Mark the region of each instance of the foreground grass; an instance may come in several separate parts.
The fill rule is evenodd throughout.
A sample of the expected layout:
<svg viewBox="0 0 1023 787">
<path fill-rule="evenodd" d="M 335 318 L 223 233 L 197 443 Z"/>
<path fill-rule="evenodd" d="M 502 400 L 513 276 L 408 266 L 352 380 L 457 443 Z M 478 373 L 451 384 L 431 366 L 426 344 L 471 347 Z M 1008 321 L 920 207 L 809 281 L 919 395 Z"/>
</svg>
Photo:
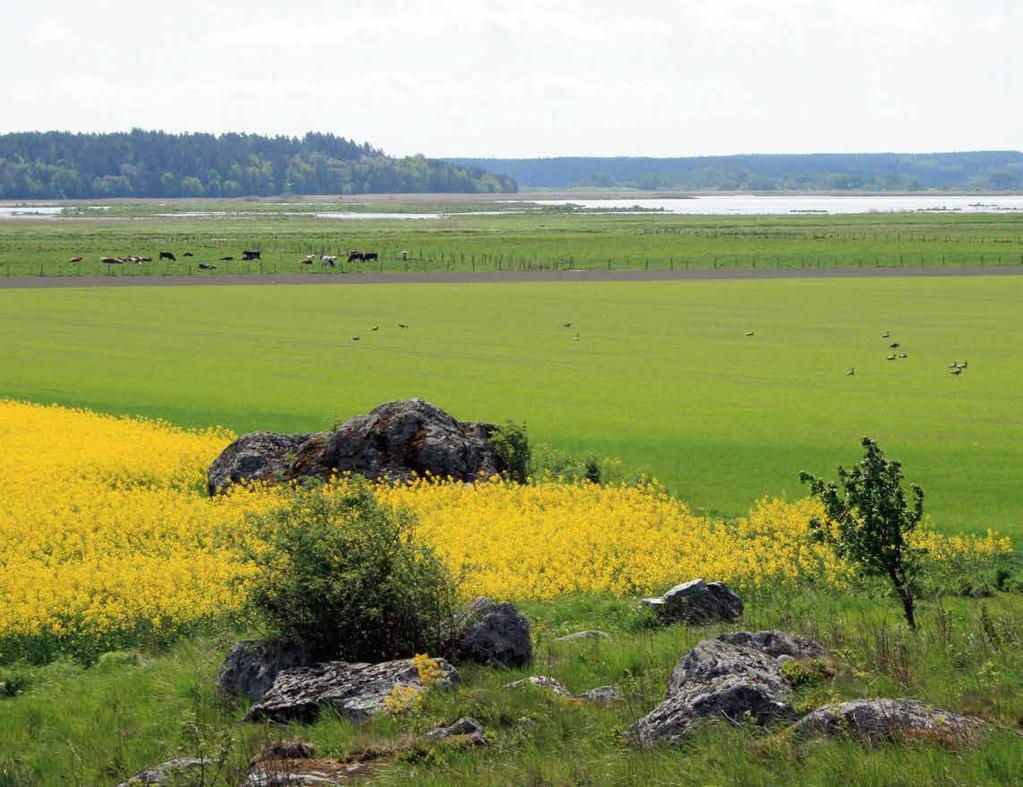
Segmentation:
<svg viewBox="0 0 1023 787">
<path fill-rule="evenodd" d="M 908 476 L 928 491 L 927 508 L 939 530 L 978 533 L 992 527 L 1013 536 L 1023 527 L 1023 500 L 1018 493 L 1018 469 L 1023 463 L 1023 426 L 1017 382 L 1023 374 L 1023 329 L 1016 313 L 1023 294 L 1023 276 L 1002 279 L 907 279 L 619 283 L 242 287 L 0 291 L 0 395 L 89 407 L 101 411 L 162 417 L 182 425 L 223 425 L 239 432 L 261 429 L 317 430 L 390 399 L 422 396 L 463 419 L 526 421 L 533 441 L 550 443 L 573 455 L 619 456 L 627 466 L 648 470 L 696 509 L 737 517 L 763 494 L 802 495 L 796 476 L 801 468 L 822 474 L 854 459 L 859 438 L 867 433 L 905 464 Z M 899 341 L 910 358 L 885 361 L 891 340 Z M 946 364 L 957 359 L 971 363 L 961 378 L 950 377 Z"/>
<path fill-rule="evenodd" d="M 637 750 L 624 741 L 620 732 L 662 700 L 669 671 L 689 647 L 722 627 L 641 629 L 633 600 L 598 595 L 522 605 L 533 626 L 537 658 L 529 670 L 464 669 L 461 688 L 432 694 L 416 717 L 402 720 L 382 718 L 361 727 L 329 716 L 312 725 L 281 728 L 239 722 L 245 708 L 226 705 L 215 696 L 212 680 L 231 636 L 192 639 L 163 654 L 110 655 L 88 670 L 70 664 L 5 669 L 0 680 L 20 679 L 23 692 L 0 701 L 0 785 L 105 784 L 172 756 L 226 755 L 217 784 L 235 784 L 263 740 L 297 735 L 316 743 L 320 756 L 347 758 L 382 753 L 370 773 L 374 784 L 777 784 L 1010 784 L 1023 770 L 1018 724 L 1023 720 L 1023 596 L 1008 593 L 984 600 L 944 599 L 923 604 L 919 633 L 907 633 L 891 600 L 809 593 L 749 598 L 743 629 L 779 628 L 817 638 L 828 647 L 836 674 L 799 690 L 796 706 L 802 713 L 831 700 L 881 696 L 910 697 L 990 719 L 996 730 L 969 747 L 951 749 L 926 741 L 867 750 L 844 739 L 797 742 L 781 730 L 711 726 L 678 749 Z M 612 682 L 624 689 L 625 701 L 607 708 L 581 706 L 536 692 L 507 693 L 500 686 L 525 674 L 552 674 L 576 692 Z M 489 729 L 489 746 L 474 750 L 424 746 L 416 736 L 438 723 L 448 723 L 462 715 L 473 715 Z M 594 626 L 611 633 L 609 641 L 552 642 L 559 634 Z"/>
</svg>

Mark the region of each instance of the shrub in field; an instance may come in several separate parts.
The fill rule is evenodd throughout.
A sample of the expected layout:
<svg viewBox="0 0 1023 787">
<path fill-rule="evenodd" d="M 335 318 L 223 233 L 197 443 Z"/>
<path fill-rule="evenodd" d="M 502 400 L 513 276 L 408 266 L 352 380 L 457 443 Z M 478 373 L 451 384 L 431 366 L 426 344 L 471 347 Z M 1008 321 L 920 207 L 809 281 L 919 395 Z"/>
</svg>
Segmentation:
<svg viewBox="0 0 1023 787">
<path fill-rule="evenodd" d="M 920 550 L 911 546 L 908 540 L 923 518 L 923 490 L 918 486 L 912 485 L 913 502 L 908 503 L 903 489 L 901 463 L 887 459 L 874 440 L 865 436 L 861 441 L 865 451 L 863 459 L 851 471 L 839 466 L 838 474 L 842 492 L 835 482 L 826 482 L 805 471 L 800 473 L 800 481 L 810 484 L 811 492 L 823 505 L 826 517 L 812 517 L 810 527 L 816 537 L 833 548 L 838 556 L 851 562 L 867 575 L 887 577 L 902 604 L 905 617 L 909 627 L 915 629 L 913 580 L 920 568 Z"/>
<path fill-rule="evenodd" d="M 526 483 L 529 477 L 531 452 L 527 433 L 525 425 L 510 420 L 503 424 L 496 427 L 489 439 L 506 468 L 505 474 L 509 479 L 522 484 Z"/>
<path fill-rule="evenodd" d="M 430 549 L 413 540 L 412 520 L 403 513 L 388 511 L 379 504 L 369 483 L 352 480 L 340 493 L 325 494 L 322 488 L 298 489 L 289 504 L 255 518 L 259 547 L 250 551 L 257 568 L 252 587 L 252 600 L 282 636 L 305 647 L 314 657 L 372 661 L 409 656 L 416 652 L 441 650 L 444 624 L 454 611 L 455 587 L 450 573 Z"/>
</svg>

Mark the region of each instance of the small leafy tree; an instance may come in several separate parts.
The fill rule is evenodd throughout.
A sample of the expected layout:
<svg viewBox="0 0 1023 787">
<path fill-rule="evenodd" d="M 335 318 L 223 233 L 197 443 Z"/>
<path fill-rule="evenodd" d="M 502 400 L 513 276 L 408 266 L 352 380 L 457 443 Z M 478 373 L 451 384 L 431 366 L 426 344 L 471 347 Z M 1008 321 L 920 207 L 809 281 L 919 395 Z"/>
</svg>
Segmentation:
<svg viewBox="0 0 1023 787">
<path fill-rule="evenodd" d="M 249 553 L 258 570 L 253 580 L 253 603 L 285 639 L 300 645 L 318 659 L 340 658 L 352 661 L 376 661 L 444 650 L 445 627 L 452 615 L 457 593 L 452 575 L 431 550 L 415 541 L 410 517 L 390 512 L 378 503 L 368 482 L 353 478 L 345 488 L 319 487 L 296 490 L 288 505 L 254 519 L 257 547 Z"/>
<path fill-rule="evenodd" d="M 924 492 L 919 486 L 912 485 L 912 503 L 908 503 L 902 485 L 903 476 L 900 463 L 887 458 L 874 440 L 866 436 L 860 440 L 865 450 L 864 458 L 853 469 L 838 468 L 839 484 L 824 481 L 805 471 L 800 473 L 801 482 L 810 484 L 811 493 L 825 506 L 826 519 L 814 518 L 809 524 L 817 539 L 832 546 L 839 556 L 852 562 L 866 575 L 887 577 L 901 602 L 908 625 L 915 630 L 913 581 L 919 569 L 920 550 L 912 548 L 906 540 L 922 520 Z"/>
<path fill-rule="evenodd" d="M 510 479 L 518 483 L 525 484 L 528 480 L 531 461 L 531 451 L 525 425 L 509 420 L 505 424 L 496 426 L 489 438 L 489 440 L 505 467 L 505 475 Z"/>
</svg>

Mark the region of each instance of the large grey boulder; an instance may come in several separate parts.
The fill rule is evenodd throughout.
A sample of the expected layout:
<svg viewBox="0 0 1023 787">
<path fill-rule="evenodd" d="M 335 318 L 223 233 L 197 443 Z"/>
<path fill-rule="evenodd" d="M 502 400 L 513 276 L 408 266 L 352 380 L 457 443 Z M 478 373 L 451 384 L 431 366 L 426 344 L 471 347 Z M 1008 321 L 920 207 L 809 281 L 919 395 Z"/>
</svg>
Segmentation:
<svg viewBox="0 0 1023 787">
<path fill-rule="evenodd" d="M 141 785 L 154 785 L 192 783 L 201 784 L 203 776 L 205 770 L 213 771 L 216 767 L 214 763 L 196 758 L 180 758 L 170 760 L 136 774 L 127 781 L 119 783 L 116 787 L 137 787 Z"/>
<path fill-rule="evenodd" d="M 644 599 L 642 603 L 655 612 L 660 621 L 666 623 L 682 622 L 692 625 L 723 621 L 732 622 L 743 614 L 743 600 L 722 582 L 718 581 L 708 583 L 701 579 L 695 579 L 675 586 L 660 597 Z"/>
<path fill-rule="evenodd" d="M 716 639 L 701 642 L 688 652 L 673 670 L 668 687 L 668 699 L 635 724 L 631 729 L 642 744 L 649 745 L 659 742 L 677 743 L 687 735 L 700 723 L 716 719 L 737 723 L 748 716 L 761 725 L 777 720 L 794 720 L 796 715 L 790 703 L 792 691 L 775 659 L 754 649 L 735 645 Z"/>
<path fill-rule="evenodd" d="M 984 726 L 985 722 L 979 718 L 962 715 L 914 700 L 900 699 L 872 699 L 850 701 L 821 707 L 804 716 L 794 728 L 798 736 L 831 735 L 845 735 L 874 744 L 896 740 L 905 737 L 928 737 L 946 742 L 964 740 Z"/>
<path fill-rule="evenodd" d="M 308 476 L 327 477 L 335 473 L 351 472 L 372 479 L 402 480 L 417 476 L 449 477 L 466 482 L 473 482 L 501 472 L 506 468 L 489 439 L 495 428 L 492 424 L 463 422 L 425 401 L 416 398 L 382 404 L 366 415 L 353 417 L 334 431 L 300 435 L 285 435 L 263 432 L 244 435 L 226 448 L 208 470 L 208 488 L 211 495 L 222 492 L 241 480 L 289 480 Z"/>
<path fill-rule="evenodd" d="M 311 664 L 311 660 L 307 653 L 298 647 L 279 642 L 254 640 L 237 642 L 233 645 L 217 675 L 216 684 L 221 691 L 228 694 L 243 694 L 254 700 L 260 700 L 273 684 L 278 673 L 283 670 Z"/>
<path fill-rule="evenodd" d="M 307 667 L 297 667 L 279 672 L 272 686 L 262 699 L 250 708 L 245 718 L 250 721 L 266 719 L 277 722 L 299 721 L 309 722 L 315 719 L 322 708 L 327 707 L 352 720 L 362 721 L 384 710 L 386 698 L 398 685 L 419 694 L 424 688 L 413 660 L 404 659 L 375 664 L 334 661 Z M 440 675 L 434 687 L 447 687 L 460 680 L 459 672 L 443 659 L 437 659 Z"/>
<path fill-rule="evenodd" d="M 716 638 L 727 643 L 752 648 L 774 658 L 787 657 L 800 660 L 822 658 L 826 653 L 822 645 L 814 641 L 798 636 L 774 630 L 766 630 L 755 632 L 734 632 L 721 634 Z"/>
<path fill-rule="evenodd" d="M 234 484 L 244 481 L 281 481 L 292 477 L 290 468 L 302 445 L 317 435 L 309 434 L 284 434 L 262 431 L 242 435 L 225 448 L 208 470 L 208 491 L 211 496 L 224 491 Z"/>
<path fill-rule="evenodd" d="M 511 603 L 497 603 L 486 597 L 478 597 L 459 613 L 451 624 L 450 641 L 450 658 L 457 663 L 489 664 L 508 667 L 525 665 L 533 658 L 529 622 Z"/>
</svg>

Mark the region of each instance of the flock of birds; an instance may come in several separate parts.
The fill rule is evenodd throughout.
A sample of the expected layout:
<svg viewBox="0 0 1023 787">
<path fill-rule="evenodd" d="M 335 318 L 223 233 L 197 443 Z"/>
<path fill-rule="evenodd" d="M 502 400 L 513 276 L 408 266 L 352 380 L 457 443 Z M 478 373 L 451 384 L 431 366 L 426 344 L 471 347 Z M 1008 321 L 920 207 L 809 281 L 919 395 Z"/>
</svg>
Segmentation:
<svg viewBox="0 0 1023 787">
<path fill-rule="evenodd" d="M 892 341 L 888 346 L 889 353 L 885 356 L 887 361 L 896 361 L 900 359 L 907 359 L 910 355 L 902 349 L 902 344 L 897 341 Z M 951 375 L 958 377 L 968 368 L 968 360 L 961 361 L 953 361 L 948 364 L 948 368 Z M 891 331 L 887 330 L 881 334 L 881 338 L 886 339 L 891 339 Z M 854 376 L 856 372 L 855 366 L 846 372 L 846 376 Z"/>
<path fill-rule="evenodd" d="M 410 325 L 403 323 L 399 322 L 396 326 L 400 329 L 408 329 Z M 370 327 L 370 331 L 376 332 L 380 330 L 380 325 L 375 324 Z M 351 340 L 357 342 L 361 340 L 361 336 L 357 335 L 351 336 Z"/>
</svg>

